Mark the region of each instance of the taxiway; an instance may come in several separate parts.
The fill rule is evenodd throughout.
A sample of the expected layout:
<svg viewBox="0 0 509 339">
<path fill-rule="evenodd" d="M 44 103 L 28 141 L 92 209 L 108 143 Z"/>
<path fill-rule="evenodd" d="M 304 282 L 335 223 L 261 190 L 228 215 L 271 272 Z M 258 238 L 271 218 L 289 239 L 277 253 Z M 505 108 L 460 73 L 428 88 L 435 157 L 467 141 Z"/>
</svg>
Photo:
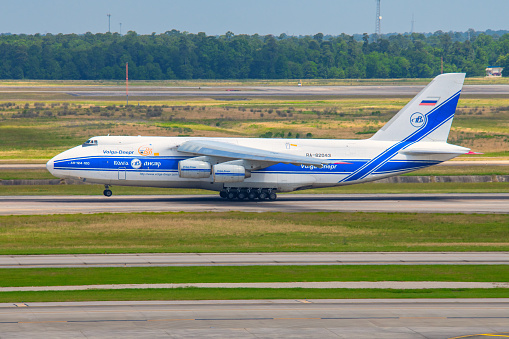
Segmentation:
<svg viewBox="0 0 509 339">
<path fill-rule="evenodd" d="M 280 97 L 299 96 L 303 97 L 322 96 L 346 97 L 353 96 L 378 97 L 410 97 L 415 95 L 426 86 L 408 85 L 395 86 L 391 85 L 365 85 L 357 86 L 253 86 L 231 87 L 151 87 L 145 86 L 130 87 L 129 98 L 153 97 L 199 97 L 232 98 L 255 97 Z M 88 87 L 80 86 L 67 86 L 64 90 L 46 86 L 12 87 L 0 86 L 0 93 L 10 93 L 18 95 L 22 93 L 51 94 L 65 94 L 71 97 L 126 97 L 125 88 L 120 86 L 92 86 Z M 509 96 L 509 85 L 464 85 L 461 96 Z"/>
<path fill-rule="evenodd" d="M 509 252 L 277 252 L 273 253 L 147 253 L 125 254 L 80 254 L 58 255 L 0 255 L 0 268 L 31 268 L 54 267 L 146 267 L 169 266 L 216 266 L 289 265 L 450 265 L 509 265 Z"/>
</svg>

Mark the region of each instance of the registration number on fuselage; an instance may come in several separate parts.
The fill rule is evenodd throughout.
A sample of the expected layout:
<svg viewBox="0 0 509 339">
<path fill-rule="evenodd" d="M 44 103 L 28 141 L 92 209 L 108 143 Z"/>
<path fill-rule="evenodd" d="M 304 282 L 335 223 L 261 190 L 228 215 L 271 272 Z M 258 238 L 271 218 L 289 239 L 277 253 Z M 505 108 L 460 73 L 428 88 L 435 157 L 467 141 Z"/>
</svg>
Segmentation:
<svg viewBox="0 0 509 339">
<path fill-rule="evenodd" d="M 307 158 L 308 157 L 323 158 L 330 158 L 331 156 L 331 154 L 329 153 L 306 153 Z"/>
</svg>

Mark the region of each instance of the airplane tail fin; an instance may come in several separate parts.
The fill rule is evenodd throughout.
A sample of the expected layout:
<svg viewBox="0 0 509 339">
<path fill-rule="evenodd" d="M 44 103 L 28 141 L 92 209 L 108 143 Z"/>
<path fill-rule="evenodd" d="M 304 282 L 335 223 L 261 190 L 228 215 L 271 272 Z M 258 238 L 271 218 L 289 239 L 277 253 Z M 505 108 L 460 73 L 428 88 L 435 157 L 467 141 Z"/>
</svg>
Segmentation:
<svg viewBox="0 0 509 339">
<path fill-rule="evenodd" d="M 371 140 L 390 141 L 406 141 L 410 142 L 423 141 L 427 141 L 446 142 L 448 137 L 457 104 L 465 77 L 465 73 L 451 73 L 439 75 L 420 92 L 371 138 Z"/>
</svg>

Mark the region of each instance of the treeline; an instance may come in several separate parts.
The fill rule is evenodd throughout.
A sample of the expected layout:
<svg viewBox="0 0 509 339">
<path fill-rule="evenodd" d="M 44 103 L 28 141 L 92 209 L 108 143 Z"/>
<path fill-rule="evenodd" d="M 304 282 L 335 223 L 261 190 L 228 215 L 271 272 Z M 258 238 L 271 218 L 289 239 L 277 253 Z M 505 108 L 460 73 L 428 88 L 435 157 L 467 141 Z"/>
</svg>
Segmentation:
<svg viewBox="0 0 509 339">
<path fill-rule="evenodd" d="M 193 34 L 174 30 L 161 34 L 139 35 L 132 31 L 123 36 L 116 34 L 92 34 L 0 35 L 0 79 L 72 79 L 76 80 L 125 79 L 125 63 L 129 62 L 129 78 L 137 80 L 185 79 L 295 79 L 318 78 L 426 78 L 440 73 L 442 57 L 444 64 L 444 72 L 466 72 L 468 76 L 482 76 L 489 65 L 504 66 L 509 73 L 509 33 L 499 37 L 475 32 L 469 35 L 469 40 L 459 42 L 453 33 L 438 32 L 429 36 L 418 34 L 385 36 L 374 41 L 366 33 L 360 42 L 347 34 L 331 37 L 319 33 L 313 36 L 294 37 L 283 34 L 278 36 L 238 35 L 229 32 L 221 36 L 208 36 L 204 33 Z"/>
</svg>

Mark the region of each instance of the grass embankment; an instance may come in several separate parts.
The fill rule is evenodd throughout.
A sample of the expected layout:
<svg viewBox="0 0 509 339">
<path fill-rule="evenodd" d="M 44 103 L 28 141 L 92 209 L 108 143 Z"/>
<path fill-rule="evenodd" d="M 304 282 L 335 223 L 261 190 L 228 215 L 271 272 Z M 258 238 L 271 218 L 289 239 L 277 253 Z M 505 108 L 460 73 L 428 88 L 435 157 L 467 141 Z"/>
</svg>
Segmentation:
<svg viewBox="0 0 509 339">
<path fill-rule="evenodd" d="M 246 288 L 232 289 L 210 288 L 179 288 L 175 289 L 141 289 L 107 290 L 25 292 L 0 292 L 0 302 L 8 303 L 33 302 L 97 301 L 160 300 L 246 300 L 253 299 L 257 300 L 272 299 L 397 299 L 420 298 L 509 298 L 509 289 L 502 288 L 486 289 L 427 289 L 405 290 L 381 289 L 307 289 L 303 288 L 273 289 L 254 289 Z"/>
<path fill-rule="evenodd" d="M 509 282 L 509 265 L 503 265 L 353 265 L 298 266 L 225 266 L 211 267 L 207 266 L 199 267 L 111 267 L 67 268 L 24 268 L 0 269 L 0 287 L 41 286 L 90 285 L 103 284 L 148 284 L 171 283 L 242 283 L 265 282 L 316 282 L 339 281 L 441 281 L 456 282 L 460 281 L 469 282 Z"/>
<path fill-rule="evenodd" d="M 335 212 L 313 213 L 276 213 L 205 212 L 201 213 L 150 213 L 26 216 L 0 216 L 0 254 L 106 253 L 179 252 L 230 252 L 365 251 L 509 251 L 509 235 L 507 231 L 509 215 L 427 214 L 425 218 L 416 213 L 343 213 Z"/>
</svg>

